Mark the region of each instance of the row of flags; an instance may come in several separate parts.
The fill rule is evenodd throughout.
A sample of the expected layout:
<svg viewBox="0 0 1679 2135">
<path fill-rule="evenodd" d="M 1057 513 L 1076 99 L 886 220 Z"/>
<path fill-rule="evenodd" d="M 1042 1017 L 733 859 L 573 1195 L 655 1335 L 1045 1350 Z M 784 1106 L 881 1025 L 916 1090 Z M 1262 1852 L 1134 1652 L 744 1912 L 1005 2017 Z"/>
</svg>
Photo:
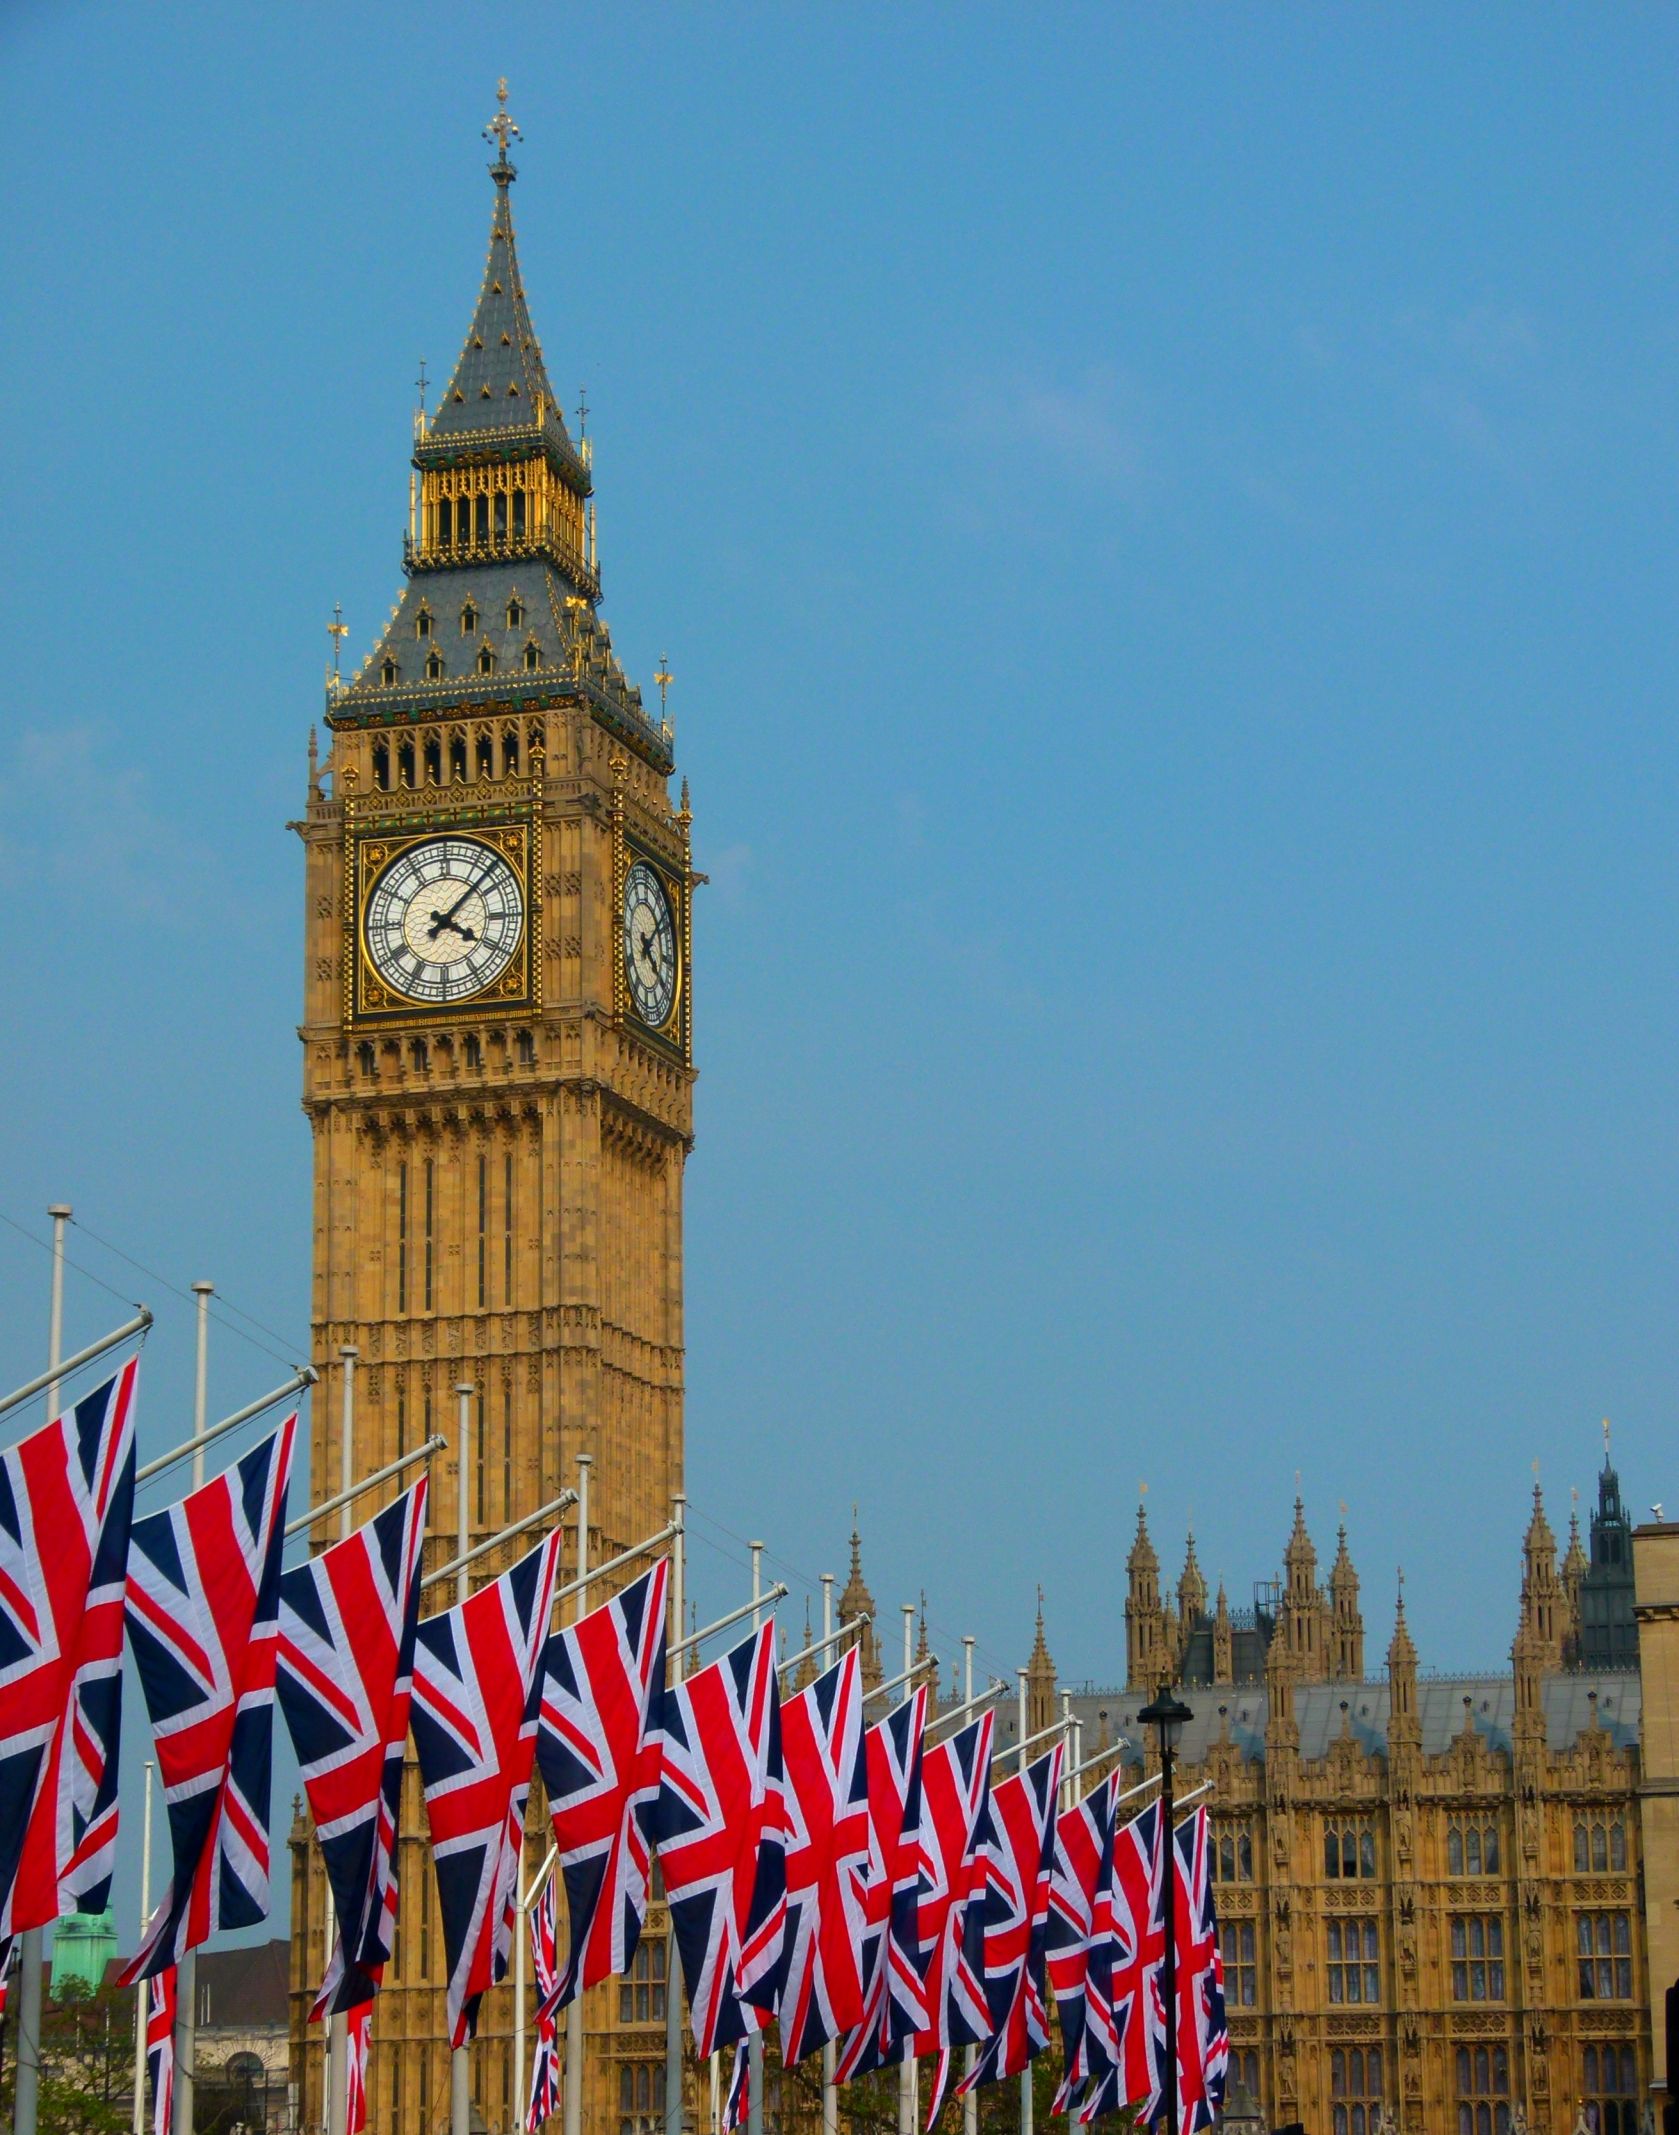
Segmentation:
<svg viewBox="0 0 1679 2135">
<path fill-rule="evenodd" d="M 421 1776 L 445 1947 L 449 2041 L 463 2047 L 512 1953 L 529 1781 L 541 1771 L 566 1899 L 568 1947 L 561 1963 L 552 1883 L 529 1921 L 539 2004 L 529 2126 L 555 2109 L 558 2013 L 579 1993 L 632 1966 L 658 1855 L 698 2053 L 736 2049 L 728 2123 L 745 2118 L 749 2040 L 775 2023 L 788 2067 L 834 2045 L 837 2082 L 926 2055 L 935 2061 L 929 2128 L 947 2097 L 959 2049 L 976 2049 L 957 2091 L 1022 2073 L 1047 2044 L 1053 1998 L 1067 2055 L 1057 2108 L 1086 2120 L 1127 2105 L 1153 2118 L 1173 2054 L 1188 2132 L 1217 2116 L 1228 2050 L 1203 1809 L 1168 1840 L 1157 1806 L 1120 1825 L 1116 1776 L 1057 1817 L 1063 1748 L 995 1780 L 990 1712 L 933 1745 L 925 1687 L 868 1727 L 856 1649 L 784 1702 L 769 1622 L 692 1676 L 668 1676 L 666 1560 L 564 1631 L 551 1632 L 560 1532 L 452 1609 L 419 1619 L 428 1483 L 423 1478 L 347 1538 L 288 1572 L 281 1564 L 295 1415 L 225 1472 L 161 1513 L 134 1520 L 134 1364 L 0 1458 L 0 1684 L 10 1723 L 0 1750 L 0 1939 L 110 1900 L 124 1631 L 134 1654 L 163 1784 L 173 1873 L 121 1981 L 147 1984 L 155 2130 L 168 2129 L 176 1967 L 214 1932 L 259 1922 L 269 1911 L 272 1718 L 276 1698 L 295 1744 L 333 1898 L 336 1933 L 311 2016 L 347 2016 L 348 2135 L 362 2128 L 372 2006 L 395 1945 L 399 1784 L 410 1734 Z M 1168 1903 L 1179 1950 L 1176 2039 L 1169 2039 L 1161 1974 Z"/>
</svg>

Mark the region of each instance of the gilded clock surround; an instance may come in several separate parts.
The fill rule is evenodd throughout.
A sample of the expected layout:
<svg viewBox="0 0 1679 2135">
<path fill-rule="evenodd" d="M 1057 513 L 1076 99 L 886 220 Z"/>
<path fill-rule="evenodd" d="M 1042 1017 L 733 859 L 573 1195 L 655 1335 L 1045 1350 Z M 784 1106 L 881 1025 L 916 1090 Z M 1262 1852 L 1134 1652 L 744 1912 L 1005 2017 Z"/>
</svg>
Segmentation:
<svg viewBox="0 0 1679 2135">
<path fill-rule="evenodd" d="M 432 807 L 403 812 L 350 801 L 344 811 L 344 911 L 346 916 L 344 1020 L 347 1028 L 461 1021 L 514 1010 L 541 1008 L 542 944 L 540 881 L 541 854 L 540 775 L 518 782 L 524 794 L 474 809 L 438 808 L 438 795 L 377 795 L 377 803 L 428 798 Z M 456 1002 L 437 1004 L 408 998 L 386 982 L 370 955 L 367 934 L 368 905 L 379 879 L 393 859 L 444 834 L 468 836 L 500 853 L 510 864 L 518 883 L 525 914 L 520 943 L 508 968 L 487 987 Z"/>
</svg>

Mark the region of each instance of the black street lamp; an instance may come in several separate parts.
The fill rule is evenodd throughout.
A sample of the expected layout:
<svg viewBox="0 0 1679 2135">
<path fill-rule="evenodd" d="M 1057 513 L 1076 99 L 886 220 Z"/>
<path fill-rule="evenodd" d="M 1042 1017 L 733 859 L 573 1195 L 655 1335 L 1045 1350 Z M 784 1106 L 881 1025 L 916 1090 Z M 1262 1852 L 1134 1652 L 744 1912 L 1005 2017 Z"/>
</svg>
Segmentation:
<svg viewBox="0 0 1679 2135">
<path fill-rule="evenodd" d="M 1178 2135 L 1177 2000 L 1175 1929 L 1176 1874 L 1173 1781 L 1176 1750 L 1184 1726 L 1192 1717 L 1192 1711 L 1174 1696 L 1169 1682 L 1162 1682 L 1152 1702 L 1137 1713 L 1137 1722 L 1157 1728 L 1162 1766 L 1162 1807 L 1165 1889 L 1164 1901 L 1163 1996 L 1166 2018 L 1164 2135 Z"/>
</svg>

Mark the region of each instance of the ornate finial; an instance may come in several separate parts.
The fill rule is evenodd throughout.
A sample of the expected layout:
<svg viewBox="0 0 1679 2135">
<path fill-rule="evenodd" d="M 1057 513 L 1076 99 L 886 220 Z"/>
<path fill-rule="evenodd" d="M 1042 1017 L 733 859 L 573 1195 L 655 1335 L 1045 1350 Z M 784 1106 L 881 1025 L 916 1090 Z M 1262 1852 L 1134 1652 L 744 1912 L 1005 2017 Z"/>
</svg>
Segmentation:
<svg viewBox="0 0 1679 2135">
<path fill-rule="evenodd" d="M 1404 1609 L 1404 1599 L 1405 1577 L 1403 1566 L 1397 1568 L 1397 1611 L 1403 1617 Z"/>
<path fill-rule="evenodd" d="M 587 430 L 588 404 L 586 394 L 586 385 L 580 385 L 579 390 L 579 401 L 577 415 L 579 442 L 587 438 Z"/>
<path fill-rule="evenodd" d="M 325 626 L 332 641 L 332 667 L 328 690 L 335 695 L 341 687 L 340 662 L 341 645 L 348 632 L 348 626 L 343 623 L 341 604 L 335 602 L 332 620 Z"/>
<path fill-rule="evenodd" d="M 668 655 L 662 653 L 658 670 L 655 672 L 654 680 L 659 690 L 661 701 L 661 721 L 666 719 L 668 688 L 675 678 L 668 666 Z"/>
<path fill-rule="evenodd" d="M 1604 1449 L 1604 1459 L 1606 1468 L 1610 1463 L 1611 1441 L 1611 1428 L 1610 1421 L 1606 1416 L 1602 1421 L 1602 1429 Z"/>
<path fill-rule="evenodd" d="M 691 822 L 692 816 L 690 804 L 689 781 L 685 774 L 682 781 L 679 814 L 679 820 L 685 825 Z"/>
<path fill-rule="evenodd" d="M 483 130 L 483 138 L 496 143 L 498 150 L 497 161 L 492 170 L 498 184 L 504 184 L 515 174 L 507 155 L 508 139 L 522 139 L 521 131 L 506 111 L 507 91 L 506 77 L 498 80 L 497 95 L 498 109 L 496 114 Z"/>
</svg>

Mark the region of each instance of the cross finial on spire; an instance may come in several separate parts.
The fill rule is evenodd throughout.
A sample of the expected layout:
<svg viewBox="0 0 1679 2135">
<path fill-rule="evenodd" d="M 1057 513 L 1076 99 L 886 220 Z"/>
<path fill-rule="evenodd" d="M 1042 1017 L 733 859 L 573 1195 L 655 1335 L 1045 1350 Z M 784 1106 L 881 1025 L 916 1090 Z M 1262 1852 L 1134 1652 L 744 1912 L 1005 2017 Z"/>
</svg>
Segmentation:
<svg viewBox="0 0 1679 2135">
<path fill-rule="evenodd" d="M 498 151 L 496 164 L 492 167 L 499 183 L 504 182 L 504 174 L 511 177 L 512 169 L 507 152 L 509 139 L 522 139 L 521 130 L 506 111 L 507 93 L 506 77 L 500 77 L 497 88 L 498 111 L 483 130 L 483 138 L 496 143 Z"/>
<path fill-rule="evenodd" d="M 341 603 L 335 602 L 332 621 L 326 626 L 329 636 L 332 640 L 332 684 L 335 689 L 340 685 L 340 655 L 342 642 L 348 633 L 348 626 L 343 623 Z"/>
<path fill-rule="evenodd" d="M 668 655 L 662 653 L 658 670 L 655 672 L 654 680 L 660 692 L 661 704 L 661 719 L 666 715 L 668 688 L 675 678 L 668 666 Z"/>
</svg>

